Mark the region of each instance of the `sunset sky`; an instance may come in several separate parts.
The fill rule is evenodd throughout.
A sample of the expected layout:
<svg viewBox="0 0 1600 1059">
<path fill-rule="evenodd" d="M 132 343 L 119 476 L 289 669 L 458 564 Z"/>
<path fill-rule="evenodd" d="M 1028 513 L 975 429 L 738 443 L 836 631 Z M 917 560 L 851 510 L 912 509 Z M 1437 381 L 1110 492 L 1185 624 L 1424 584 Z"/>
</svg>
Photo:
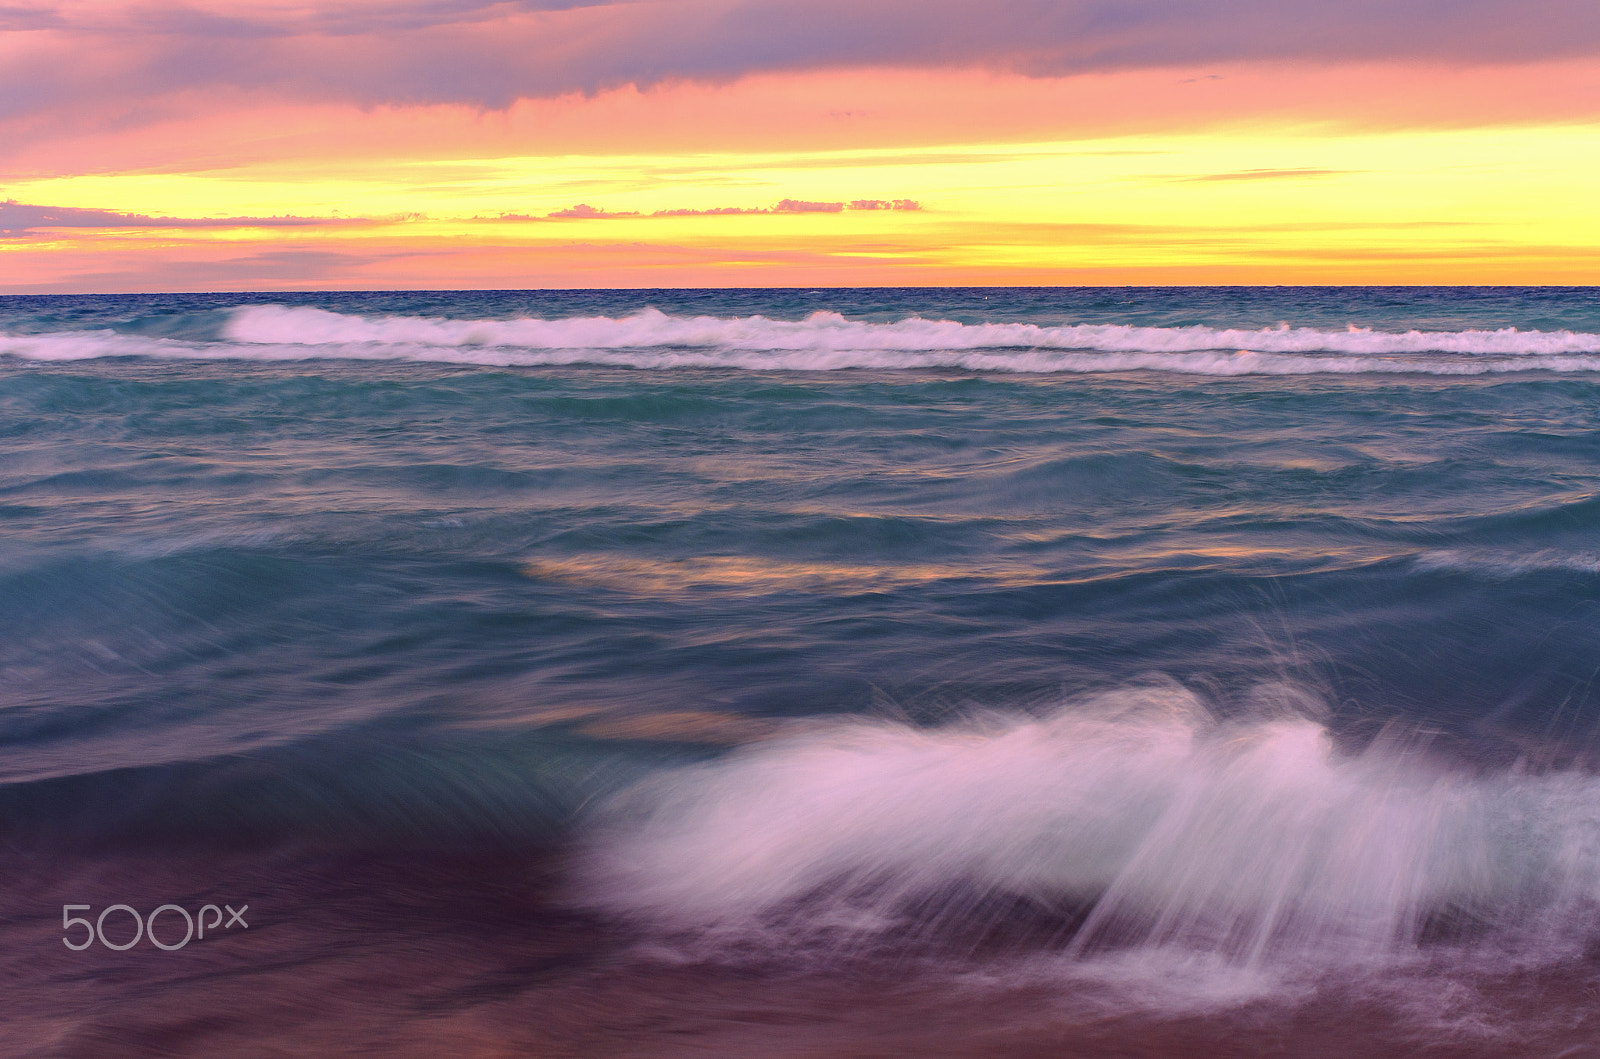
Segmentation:
<svg viewBox="0 0 1600 1059">
<path fill-rule="evenodd" d="M 401 0 L 126 3 L 97 0 L 8 0 L 0 9 L 0 292 L 833 285 L 1278 283 L 1600 283 L 1600 4 L 1587 0 L 645 0 L 641 2 Z"/>
</svg>

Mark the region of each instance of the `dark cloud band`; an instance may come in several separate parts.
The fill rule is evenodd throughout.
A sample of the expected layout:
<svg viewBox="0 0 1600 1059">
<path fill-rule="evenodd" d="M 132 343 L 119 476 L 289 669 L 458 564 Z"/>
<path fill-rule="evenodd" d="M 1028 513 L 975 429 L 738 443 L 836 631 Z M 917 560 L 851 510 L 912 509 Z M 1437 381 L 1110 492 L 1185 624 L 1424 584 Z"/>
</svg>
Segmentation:
<svg viewBox="0 0 1600 1059">
<path fill-rule="evenodd" d="M 1455 63 L 1516 62 L 1600 54 L 1600 5 L 1591 0 L 1123 0 L 646 0 L 622 3 L 418 1 L 375 5 L 328 4 L 283 14 L 243 16 L 176 5 L 130 8 L 120 17 L 98 13 L 92 22 L 72 20 L 73 8 L 44 5 L 0 9 L 0 26 L 18 35 L 0 79 L 0 116 L 15 116 L 92 101 L 148 99 L 198 89 L 225 88 L 280 97 L 377 104 L 463 103 L 494 108 L 522 99 L 680 80 L 724 81 L 752 73 L 874 66 L 935 68 L 978 67 L 1040 76 L 1218 62 L 1423 60 Z"/>
</svg>

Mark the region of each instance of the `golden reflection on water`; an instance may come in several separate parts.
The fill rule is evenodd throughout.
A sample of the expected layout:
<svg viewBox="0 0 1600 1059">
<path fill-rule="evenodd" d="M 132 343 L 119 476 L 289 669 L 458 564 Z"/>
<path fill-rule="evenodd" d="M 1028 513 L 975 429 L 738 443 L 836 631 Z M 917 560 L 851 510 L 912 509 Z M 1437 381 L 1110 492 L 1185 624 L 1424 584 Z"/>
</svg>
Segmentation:
<svg viewBox="0 0 1600 1059">
<path fill-rule="evenodd" d="M 779 590 L 868 592 L 950 579 L 973 579 L 1012 584 L 1029 584 L 1048 579 L 1048 573 L 1034 568 L 999 569 L 941 564 L 854 564 L 779 560 L 745 556 L 708 556 L 656 561 L 616 556 L 586 556 L 561 559 L 544 559 L 525 562 L 520 569 L 530 578 L 584 585 L 653 596 L 693 592 L 759 593 Z"/>
<path fill-rule="evenodd" d="M 736 745 L 768 738 L 786 727 L 782 722 L 763 718 L 688 710 L 639 714 L 606 716 L 578 725 L 576 732 L 598 739 L 679 742 L 718 745 Z"/>
<path fill-rule="evenodd" d="M 988 563 L 981 565 L 910 563 L 867 564 L 785 560 L 748 556 L 707 556 L 654 560 L 611 555 L 589 555 L 528 561 L 521 564 L 521 573 L 530 578 L 656 597 L 695 594 L 753 595 L 782 591 L 837 593 L 888 591 L 903 587 L 951 580 L 980 581 L 999 587 L 1073 583 L 1094 580 L 1102 571 L 1082 568 L 1071 573 L 1020 563 Z M 1312 551 L 1290 546 L 1264 547 L 1252 541 L 1219 539 L 1201 547 L 1166 548 L 1148 544 L 1132 550 L 1103 545 L 1097 549 L 1099 562 L 1123 566 L 1132 561 L 1180 566 L 1249 564 L 1263 561 L 1333 567 L 1359 565 L 1398 558 L 1392 549 L 1362 545 Z"/>
</svg>

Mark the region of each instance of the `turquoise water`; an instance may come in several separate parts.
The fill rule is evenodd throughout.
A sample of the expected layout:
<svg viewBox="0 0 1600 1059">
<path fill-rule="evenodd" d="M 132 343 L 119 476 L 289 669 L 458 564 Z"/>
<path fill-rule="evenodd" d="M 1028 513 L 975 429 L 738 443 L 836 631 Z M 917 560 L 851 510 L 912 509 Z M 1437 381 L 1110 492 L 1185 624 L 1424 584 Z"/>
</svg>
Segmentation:
<svg viewBox="0 0 1600 1059">
<path fill-rule="evenodd" d="M 409 866 L 501 858 L 550 882 L 526 916 L 544 923 L 572 914 L 707 974 L 758 949 L 797 964 L 911 945 L 952 974 L 1047 974 L 1053 996 L 1108 990 L 1128 1041 L 1193 1014 L 1197 989 L 1219 1027 L 1245 1004 L 1293 1013 L 1345 1002 L 1394 1033 L 1443 1033 L 1435 1019 L 1329 993 L 1329 968 L 1441 990 L 1532 967 L 1581 993 L 1600 895 L 1600 687 L 1600 292 L 1587 288 L 1166 288 L 1148 289 L 479 292 L 3 298 L 0 309 L 0 811 L 14 893 L 85 857 L 96 869 L 171 855 L 202 890 L 208 870 L 270 893 L 302 858 L 398 857 Z M 51 924 L 69 892 L 47 887 L 16 919 Z M 1459 1048 L 1527 1048 L 1546 1028 L 1525 1027 Z M 630 963 L 630 997 L 675 989 Z M 1459 1035 L 1496 1002 L 1479 998 L 1448 1028 Z M 101 1033 L 127 1016 L 102 996 Z M 1169 997 L 1176 959 L 1195 989 Z"/>
</svg>

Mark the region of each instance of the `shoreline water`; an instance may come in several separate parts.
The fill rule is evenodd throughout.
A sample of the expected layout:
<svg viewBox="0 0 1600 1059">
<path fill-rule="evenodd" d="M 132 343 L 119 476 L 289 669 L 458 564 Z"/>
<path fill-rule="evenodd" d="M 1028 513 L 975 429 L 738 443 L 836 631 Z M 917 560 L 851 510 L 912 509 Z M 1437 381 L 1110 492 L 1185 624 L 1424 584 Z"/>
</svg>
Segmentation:
<svg viewBox="0 0 1600 1059">
<path fill-rule="evenodd" d="M 0 992 L 20 1054 L 535 1054 L 1578 1055 L 1596 1037 L 1589 1012 L 1600 989 L 1600 748 L 1599 365 L 1596 289 L 1149 289 L 1145 290 L 510 292 L 0 298 Z M 132 926 L 181 931 L 183 914 L 244 904 L 249 924 L 166 952 Z M 113 905 L 106 936 L 80 951 L 65 943 Z"/>
</svg>

